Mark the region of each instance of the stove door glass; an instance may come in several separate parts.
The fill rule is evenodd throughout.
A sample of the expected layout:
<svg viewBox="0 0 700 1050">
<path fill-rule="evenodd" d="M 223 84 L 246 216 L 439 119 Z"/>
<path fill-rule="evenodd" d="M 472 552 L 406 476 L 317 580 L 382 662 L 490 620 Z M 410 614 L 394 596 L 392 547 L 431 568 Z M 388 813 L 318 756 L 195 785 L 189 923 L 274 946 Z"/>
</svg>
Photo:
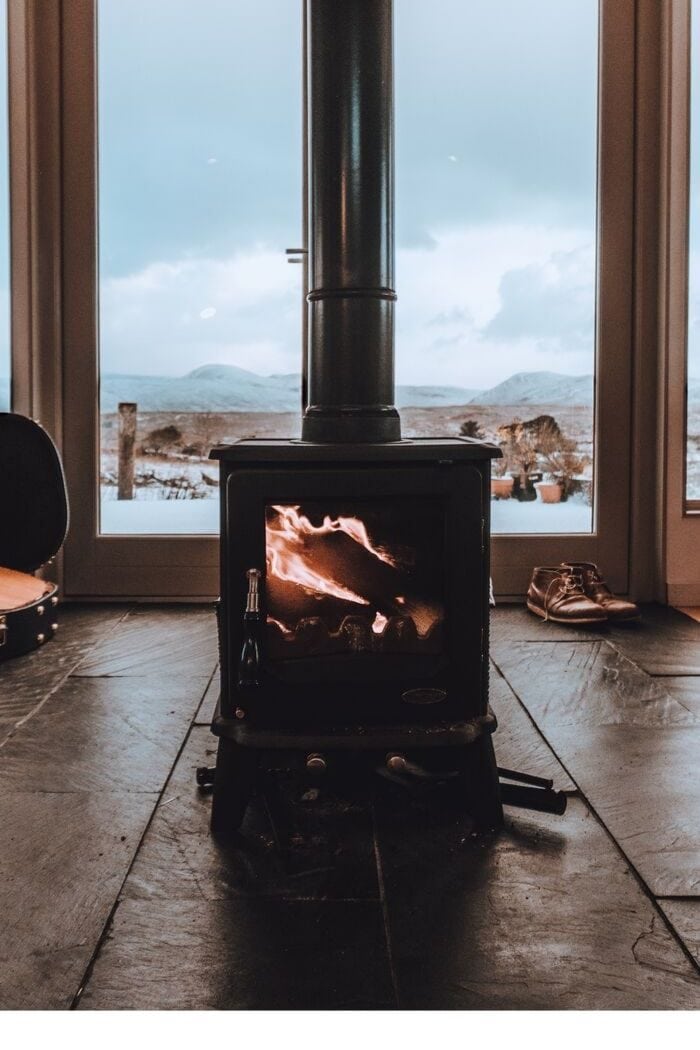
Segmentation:
<svg viewBox="0 0 700 1050">
<path fill-rule="evenodd" d="M 399 497 L 390 499 L 359 501 L 306 501 L 296 504 L 270 504 L 265 507 L 266 537 L 266 564 L 267 657 L 272 660 L 355 654 L 441 654 L 444 644 L 445 599 L 444 592 L 445 511 L 440 499 Z"/>
</svg>

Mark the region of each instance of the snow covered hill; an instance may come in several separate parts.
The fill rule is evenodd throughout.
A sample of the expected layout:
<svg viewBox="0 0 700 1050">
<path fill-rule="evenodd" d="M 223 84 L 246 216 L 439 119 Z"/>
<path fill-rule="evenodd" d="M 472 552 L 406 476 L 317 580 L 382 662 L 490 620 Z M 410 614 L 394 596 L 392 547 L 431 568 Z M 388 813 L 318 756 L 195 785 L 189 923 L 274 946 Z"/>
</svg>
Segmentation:
<svg viewBox="0 0 700 1050">
<path fill-rule="evenodd" d="M 281 412 L 297 410 L 300 397 L 300 380 L 298 375 L 263 376 L 234 366 L 218 365 L 205 365 L 181 377 L 164 377 L 121 375 L 105 375 L 101 381 L 100 400 L 102 412 L 115 412 L 119 401 L 135 401 L 141 411 L 211 411 L 215 412 L 238 411 L 264 411 Z"/>
<path fill-rule="evenodd" d="M 593 401 L 593 375 L 572 376 L 543 371 L 545 372 L 524 372 L 515 374 L 491 389 L 478 393 L 472 400 L 471 404 L 496 405 L 523 405 L 528 404 L 551 405 L 561 404 L 578 405 L 591 405 Z"/>
<path fill-rule="evenodd" d="M 297 412 L 300 404 L 300 376 L 295 374 L 264 376 L 234 366 L 222 365 L 204 365 L 182 377 L 164 377 L 121 375 L 104 375 L 101 385 L 101 411 L 114 413 L 120 401 L 136 401 L 141 411 L 240 411 Z M 479 392 L 473 389 L 443 386 L 398 386 L 396 392 L 398 407 L 424 407 L 466 404 Z"/>
<path fill-rule="evenodd" d="M 181 377 L 118 375 L 104 375 L 101 384 L 101 412 L 115 412 L 119 401 L 135 401 L 142 411 L 210 411 L 215 412 L 240 411 L 297 412 L 300 400 L 300 377 L 295 374 L 264 376 L 231 365 L 204 365 Z M 479 390 L 449 386 L 398 385 L 396 392 L 396 402 L 399 408 L 442 407 L 462 405 L 549 405 L 564 404 L 591 405 L 593 396 L 593 376 L 569 376 L 551 372 L 523 372 L 514 375 L 491 389 Z M 9 378 L 0 376 L 0 411 L 9 411 Z M 689 401 L 694 404 L 700 403 L 700 378 L 689 378 Z"/>
</svg>

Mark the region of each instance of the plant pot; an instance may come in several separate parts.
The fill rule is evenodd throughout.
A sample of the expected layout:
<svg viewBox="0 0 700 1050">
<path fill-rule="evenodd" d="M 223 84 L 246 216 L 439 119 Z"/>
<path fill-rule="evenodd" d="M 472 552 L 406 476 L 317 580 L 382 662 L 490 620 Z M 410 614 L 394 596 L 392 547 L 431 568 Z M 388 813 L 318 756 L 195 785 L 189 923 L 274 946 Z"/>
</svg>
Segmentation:
<svg viewBox="0 0 700 1050">
<path fill-rule="evenodd" d="M 497 499 L 506 499 L 512 496 L 514 481 L 513 477 L 493 477 L 491 480 L 491 497 Z"/>
<path fill-rule="evenodd" d="M 540 482 L 535 485 L 541 502 L 549 504 L 559 503 L 562 498 L 562 486 L 560 482 L 557 481 L 553 482 Z"/>
</svg>

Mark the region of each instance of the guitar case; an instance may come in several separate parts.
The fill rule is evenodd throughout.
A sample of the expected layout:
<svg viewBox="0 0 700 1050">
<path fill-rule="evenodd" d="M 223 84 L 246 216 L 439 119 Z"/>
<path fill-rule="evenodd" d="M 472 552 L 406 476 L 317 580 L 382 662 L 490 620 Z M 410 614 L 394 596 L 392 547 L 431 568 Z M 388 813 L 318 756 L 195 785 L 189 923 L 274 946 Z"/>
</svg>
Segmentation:
<svg viewBox="0 0 700 1050">
<path fill-rule="evenodd" d="M 69 516 L 65 479 L 59 453 L 47 432 L 31 419 L 15 413 L 0 413 L 0 662 L 38 648 L 53 637 L 58 627 L 58 588 L 54 583 L 35 577 L 34 573 L 52 559 L 60 549 L 67 533 Z"/>
</svg>

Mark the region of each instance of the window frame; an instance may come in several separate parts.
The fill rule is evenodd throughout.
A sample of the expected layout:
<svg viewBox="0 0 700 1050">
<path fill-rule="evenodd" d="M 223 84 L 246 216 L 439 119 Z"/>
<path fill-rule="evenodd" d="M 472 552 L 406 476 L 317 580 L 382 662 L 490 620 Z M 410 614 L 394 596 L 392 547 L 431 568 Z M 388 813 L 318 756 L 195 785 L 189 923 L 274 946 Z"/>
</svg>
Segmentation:
<svg viewBox="0 0 700 1050">
<path fill-rule="evenodd" d="M 660 182 L 661 186 L 660 228 L 660 312 L 659 335 L 660 363 L 660 414 L 662 418 L 662 532 L 660 597 L 672 604 L 683 606 L 700 604 L 700 559 L 696 556 L 700 543 L 700 502 L 686 499 L 687 371 L 689 269 L 690 159 L 691 0 L 670 0 L 663 11 L 661 109 L 662 137 Z M 694 14 L 700 18 L 700 7 Z"/>
<path fill-rule="evenodd" d="M 631 505 L 630 500 L 632 425 L 634 254 L 635 63 L 636 6 L 633 0 L 599 0 L 597 251 L 595 350 L 594 441 L 594 533 L 587 534 L 494 535 L 492 560 L 496 594 L 506 598 L 519 598 L 526 590 L 533 565 L 556 565 L 570 559 L 593 561 L 603 568 L 611 585 L 621 595 L 629 592 Z M 618 431 L 624 436 L 605 444 L 605 467 L 601 454 L 605 437 Z"/>
</svg>

